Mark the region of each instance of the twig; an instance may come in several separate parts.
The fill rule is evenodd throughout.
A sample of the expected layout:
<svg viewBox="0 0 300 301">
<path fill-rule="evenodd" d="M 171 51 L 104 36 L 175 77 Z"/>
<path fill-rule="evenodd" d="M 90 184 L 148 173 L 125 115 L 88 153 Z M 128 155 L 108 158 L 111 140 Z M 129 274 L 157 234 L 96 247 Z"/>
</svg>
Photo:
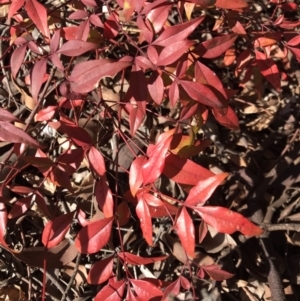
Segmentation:
<svg viewBox="0 0 300 301">
<path fill-rule="evenodd" d="M 72 286 L 75 279 L 76 275 L 78 271 L 79 266 L 81 258 L 81 254 L 79 253 L 78 253 L 76 261 L 76 264 L 71 278 L 70 279 L 70 280 L 66 289 L 63 293 L 63 295 L 61 301 L 69 300 L 69 297 L 68 299 L 67 295 Z"/>
</svg>

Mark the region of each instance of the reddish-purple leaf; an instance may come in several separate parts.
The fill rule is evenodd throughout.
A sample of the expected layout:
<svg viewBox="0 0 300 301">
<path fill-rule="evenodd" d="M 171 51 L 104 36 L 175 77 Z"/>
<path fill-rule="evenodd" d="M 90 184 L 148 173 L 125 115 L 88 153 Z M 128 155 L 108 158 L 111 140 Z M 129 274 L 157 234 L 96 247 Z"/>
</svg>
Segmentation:
<svg viewBox="0 0 300 301">
<path fill-rule="evenodd" d="M 77 29 L 76 34 L 76 39 L 79 40 L 86 41 L 88 39 L 90 31 L 90 21 L 88 20 L 84 20 L 86 21 L 81 22 Z M 97 45 L 96 46 L 97 48 Z"/>
<path fill-rule="evenodd" d="M 204 19 L 203 15 L 200 17 L 195 19 L 191 21 L 187 22 L 177 25 L 166 28 L 162 34 L 153 42 L 153 45 L 156 45 L 165 47 L 171 44 L 175 41 L 181 41 L 186 39 L 196 28 Z"/>
<path fill-rule="evenodd" d="M 203 104 L 213 108 L 217 108 L 221 109 L 225 107 L 226 101 L 226 100 L 222 94 L 211 86 L 206 85 L 195 82 L 184 80 L 180 80 L 179 82 L 182 87 L 191 98 Z"/>
<path fill-rule="evenodd" d="M 103 156 L 99 150 L 92 146 L 89 151 L 88 154 L 88 158 L 91 165 L 95 171 L 99 176 L 101 176 L 105 175 L 106 171 L 105 162 Z"/>
<path fill-rule="evenodd" d="M 16 127 L 8 122 L 2 121 L 0 121 L 0 140 L 7 142 L 19 143 L 23 143 L 30 146 L 38 148 L 41 146 L 36 141 L 25 132 L 19 128 Z"/>
<path fill-rule="evenodd" d="M 278 68 L 274 61 L 270 58 L 267 58 L 265 54 L 259 51 L 255 51 L 257 67 L 258 67 L 261 73 L 271 84 L 277 91 L 280 91 L 281 87 L 281 76 L 279 72 Z"/>
<path fill-rule="evenodd" d="M 171 9 L 172 5 L 167 2 L 165 2 L 160 5 L 154 8 L 147 14 L 147 18 L 151 23 L 153 27 L 155 33 L 158 33 L 162 29 L 168 18 L 170 9 Z"/>
<path fill-rule="evenodd" d="M 169 154 L 165 160 L 165 166 L 163 170 L 163 174 L 174 181 L 181 184 L 193 185 L 197 185 L 198 182 L 206 179 L 206 178 L 214 176 L 212 172 L 205 168 L 197 164 L 190 160 L 184 158 L 180 158 L 179 156 L 173 154 Z"/>
<path fill-rule="evenodd" d="M 41 4 L 36 0 L 26 0 L 25 7 L 25 9 L 29 17 L 41 32 L 42 34 L 48 38 L 50 38 L 48 25 L 47 16 L 47 11 L 43 5 Z"/>
<path fill-rule="evenodd" d="M 95 186 L 95 196 L 100 209 L 104 214 L 105 218 L 112 217 L 114 214 L 114 202 L 111 190 L 106 182 L 104 177 L 102 176 L 97 182 Z"/>
<path fill-rule="evenodd" d="M 34 64 L 31 75 L 31 89 L 32 97 L 36 102 L 38 101 L 38 97 L 41 87 L 42 86 L 44 77 L 46 73 L 47 60 L 46 58 L 42 58 Z"/>
<path fill-rule="evenodd" d="M 97 48 L 97 44 L 80 40 L 70 40 L 63 44 L 57 52 L 58 53 L 68 56 L 79 56 L 86 52 L 93 50 Z"/>
<path fill-rule="evenodd" d="M 104 25 L 98 15 L 94 14 L 93 14 L 91 15 L 90 15 L 89 19 L 92 24 L 97 27 L 104 28 Z"/>
<path fill-rule="evenodd" d="M 228 173 L 220 173 L 222 174 L 217 174 L 211 177 L 202 180 L 198 182 L 198 184 L 191 189 L 187 198 L 184 204 L 189 207 L 200 205 L 203 205 L 210 197 L 215 190 L 225 179 L 228 175 Z"/>
<path fill-rule="evenodd" d="M 202 218 L 205 222 L 211 226 L 219 232 L 224 233 L 231 234 L 235 232 L 235 231 L 239 231 L 243 234 L 249 236 L 258 236 L 262 234 L 263 230 L 251 222 L 240 214 L 223 207 L 213 206 L 207 206 L 201 207 L 193 208 Z"/>
<path fill-rule="evenodd" d="M 181 209 L 174 226 L 176 230 L 178 236 L 181 242 L 183 247 L 189 256 L 194 257 L 195 245 L 195 230 L 194 226 L 193 221 L 188 212 L 187 211 L 186 207 L 183 206 Z"/>
<path fill-rule="evenodd" d="M 27 44 L 28 43 L 24 44 L 14 50 L 11 56 L 10 62 L 11 66 L 12 76 L 15 78 L 20 68 L 26 53 Z"/>
<path fill-rule="evenodd" d="M 143 56 L 138 56 L 136 57 L 135 58 L 135 64 L 141 68 L 142 70 L 151 69 L 155 69 L 154 65 L 150 61 L 149 59 Z M 148 49 L 150 47 L 149 45 Z"/>
<path fill-rule="evenodd" d="M 61 29 L 57 29 L 54 33 L 51 39 L 50 44 L 50 48 L 52 52 L 52 53 L 56 52 L 59 46 L 59 44 L 61 36 Z"/>
<path fill-rule="evenodd" d="M 91 269 L 88 275 L 87 282 L 90 284 L 98 285 L 106 281 L 111 277 L 113 268 L 114 256 L 114 255 L 111 256 L 96 262 L 91 268 Z"/>
<path fill-rule="evenodd" d="M 118 62 L 114 62 L 110 60 L 106 59 L 101 59 L 99 60 L 93 60 L 85 62 L 80 63 L 75 66 L 69 78 L 70 82 L 71 89 L 76 93 L 87 93 L 93 90 L 98 82 L 104 77 L 109 76 L 113 76 L 120 71 L 128 67 L 132 64 L 132 61 L 126 60 L 122 60 Z"/>
<path fill-rule="evenodd" d="M 45 247 L 50 248 L 56 246 L 61 242 L 62 242 L 71 225 L 72 219 L 73 221 L 74 212 L 69 212 L 71 213 L 66 214 L 56 217 L 52 220 L 47 223 L 43 231 L 42 238 L 42 243 L 43 243 Z"/>
<path fill-rule="evenodd" d="M 50 58 L 52 62 L 55 66 L 56 67 L 61 70 L 63 71 L 64 69 L 64 67 L 57 53 L 53 53 L 50 57 Z"/>
<path fill-rule="evenodd" d="M 165 164 L 165 158 L 172 140 L 172 136 L 170 136 L 156 144 L 147 162 L 143 165 L 142 169 L 143 179 L 143 183 L 144 185 L 155 182 L 161 174 Z"/>
<path fill-rule="evenodd" d="M 0 108 L 0 121 L 4 121 L 11 122 L 15 121 L 20 122 L 20 120 L 7 110 L 5 109 Z"/>
<path fill-rule="evenodd" d="M 106 245 L 110 237 L 113 219 L 113 217 L 107 218 L 95 221 L 96 222 L 91 222 L 80 230 L 75 240 L 75 245 L 79 252 L 83 254 L 91 254 L 97 252 Z"/>
<path fill-rule="evenodd" d="M 225 35 L 216 37 L 201 43 L 196 47 L 194 51 L 198 54 L 204 58 L 215 58 L 225 53 L 225 51 L 229 49 L 237 38 L 237 34 L 227 34 Z"/>
<path fill-rule="evenodd" d="M 119 301 L 123 300 L 123 296 L 126 284 L 125 280 L 121 280 L 116 282 L 111 281 L 99 291 L 94 300 L 95 301 Z"/>
<path fill-rule="evenodd" d="M 7 213 L 5 205 L 3 202 L 0 202 L 0 244 L 8 248 L 7 244 L 5 240 L 7 225 Z"/>
<path fill-rule="evenodd" d="M 195 44 L 195 41 L 184 40 L 182 41 L 175 42 L 165 47 L 159 55 L 157 63 L 158 66 L 166 66 L 171 64 L 178 60 L 191 46 Z"/>
<path fill-rule="evenodd" d="M 72 13 L 68 16 L 68 19 L 73 20 L 78 20 L 83 19 L 89 16 L 88 12 L 79 9 L 79 10 L 76 11 Z"/>
<path fill-rule="evenodd" d="M 164 91 L 164 84 L 162 78 L 158 73 L 157 71 L 154 71 L 150 77 L 148 81 L 148 91 L 152 99 L 156 104 L 161 105 L 163 99 Z"/>
<path fill-rule="evenodd" d="M 219 265 L 208 265 L 206 266 L 201 266 L 201 267 L 213 280 L 217 281 L 221 281 L 226 280 L 233 277 L 235 275 L 221 269 Z"/>
<path fill-rule="evenodd" d="M 20 216 L 23 214 L 30 208 L 32 199 L 33 198 L 32 195 L 31 195 L 24 198 L 20 199 L 15 203 L 10 211 L 9 216 L 8 214 L 8 219 L 12 219 Z"/>
<path fill-rule="evenodd" d="M 130 167 L 129 176 L 129 184 L 130 190 L 133 196 L 135 196 L 138 190 L 142 184 L 143 182 L 142 170 L 142 166 L 146 163 L 147 159 L 145 156 L 141 156 L 141 157 L 136 158 L 132 163 Z"/>
<path fill-rule="evenodd" d="M 152 226 L 152 222 L 151 217 L 147 203 L 142 199 L 140 199 L 137 206 L 136 207 L 136 213 L 140 221 L 140 226 L 142 230 L 143 234 L 143 236 L 148 244 L 152 246 L 153 245 L 152 238 L 152 232 L 153 234 Z"/>
<path fill-rule="evenodd" d="M 142 301 L 157 300 L 159 296 L 159 300 L 163 295 L 162 291 L 158 289 L 156 285 L 153 284 L 148 281 L 141 280 L 129 279 L 130 282 L 133 287 L 135 293 L 138 297 L 139 300 Z"/>
<path fill-rule="evenodd" d="M 132 70 L 130 74 L 130 84 L 132 88 L 131 89 L 131 95 L 134 99 L 136 101 L 142 101 L 146 102 L 147 100 L 147 83 L 146 79 L 145 74 L 142 70 L 137 70 L 136 66 L 133 66 Z"/>
<path fill-rule="evenodd" d="M 98 7 L 98 6 L 95 0 L 81 0 L 82 3 L 89 7 L 94 7 L 92 8 Z"/>
<path fill-rule="evenodd" d="M 215 118 L 219 123 L 228 128 L 232 130 L 237 131 L 240 129 L 239 125 L 239 121 L 237 116 L 233 109 L 229 106 L 228 106 L 226 110 L 226 112 L 225 116 L 223 112 L 216 109 L 213 109 L 212 112 Z"/>
<path fill-rule="evenodd" d="M 155 262 L 164 260 L 164 259 L 168 258 L 168 256 L 164 256 L 158 257 L 147 258 L 135 255 L 131 253 L 127 252 L 119 252 L 118 255 L 122 260 L 124 262 L 128 264 L 137 265 L 143 265 L 150 264 Z"/>
</svg>

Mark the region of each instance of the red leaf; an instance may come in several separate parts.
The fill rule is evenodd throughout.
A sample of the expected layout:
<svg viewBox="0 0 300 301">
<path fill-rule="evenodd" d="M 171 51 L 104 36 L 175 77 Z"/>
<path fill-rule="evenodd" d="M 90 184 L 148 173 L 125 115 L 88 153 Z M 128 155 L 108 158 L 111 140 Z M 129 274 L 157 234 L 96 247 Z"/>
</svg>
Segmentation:
<svg viewBox="0 0 300 301">
<path fill-rule="evenodd" d="M 191 21 L 187 22 L 177 25 L 166 28 L 164 32 L 151 44 L 165 47 L 171 44 L 175 41 L 181 41 L 186 39 L 196 28 L 204 19 L 203 15 L 200 17 L 195 19 Z"/>
<path fill-rule="evenodd" d="M 98 15 L 94 14 L 93 14 L 91 15 L 90 15 L 89 19 L 92 24 L 97 27 L 104 28 L 104 25 Z"/>
<path fill-rule="evenodd" d="M 195 245 L 195 230 L 194 225 L 192 219 L 187 211 L 187 209 L 183 206 L 181 209 L 174 226 L 176 230 L 178 236 L 181 242 L 183 247 L 189 256 L 194 257 Z"/>
<path fill-rule="evenodd" d="M 105 162 L 103 157 L 99 150 L 92 146 L 89 151 L 88 154 L 88 156 L 89 162 L 95 171 L 99 176 L 101 176 L 105 175 L 106 171 Z"/>
<path fill-rule="evenodd" d="M 20 216 L 23 214 L 30 208 L 32 199 L 32 195 L 26 197 L 25 198 L 19 199 L 18 200 L 13 206 L 8 216 L 8 219 L 12 219 Z"/>
<path fill-rule="evenodd" d="M 143 236 L 149 245 L 151 246 L 153 245 L 152 238 L 152 222 L 151 217 L 147 203 L 142 199 L 140 199 L 136 208 L 136 213 L 140 221 L 140 226 L 142 230 L 143 234 Z"/>
<path fill-rule="evenodd" d="M 157 71 L 154 71 L 150 77 L 148 81 L 148 91 L 152 99 L 157 105 L 161 105 L 162 101 L 163 101 L 164 91 L 164 84 L 162 78 L 158 73 Z"/>
<path fill-rule="evenodd" d="M 180 290 L 180 278 L 179 278 L 173 282 L 164 290 L 164 294 L 161 300 L 162 301 L 169 301 L 171 296 L 175 297 L 179 294 Z"/>
<path fill-rule="evenodd" d="M 22 45 L 14 50 L 11 56 L 10 62 L 11 66 L 11 69 L 12 75 L 15 79 L 20 68 L 26 53 L 27 43 L 23 45 Z"/>
<path fill-rule="evenodd" d="M 225 116 L 223 112 L 220 113 L 217 109 L 213 109 L 212 112 L 215 118 L 219 123 L 228 128 L 232 130 L 237 131 L 240 129 L 239 125 L 239 121 L 237 116 L 233 109 L 229 106 L 228 106 Z"/>
<path fill-rule="evenodd" d="M 0 121 L 6 121 L 11 122 L 15 121 L 20 122 L 20 120 L 11 113 L 8 111 L 4 109 L 0 108 Z"/>
<path fill-rule="evenodd" d="M 115 13 L 111 13 L 106 21 L 105 20 L 104 27 L 104 37 L 108 40 L 115 38 L 118 34 L 119 28 L 119 18 L 117 14 Z"/>
<path fill-rule="evenodd" d="M 163 174 L 177 183 L 191 185 L 196 185 L 199 181 L 204 180 L 209 177 L 215 176 L 212 172 L 205 168 L 197 164 L 190 160 L 184 158 L 180 158 L 178 155 L 169 154 L 166 158 L 165 162 L 165 166 L 163 170 Z"/>
<path fill-rule="evenodd" d="M 40 146 L 36 141 L 25 132 L 22 130 L 16 127 L 8 122 L 2 121 L 0 121 L 0 139 L 3 141 L 15 143 L 23 143 L 30 146 L 34 147 L 39 148 Z"/>
<path fill-rule="evenodd" d="M 61 35 L 61 29 L 59 29 L 55 31 L 51 39 L 50 44 L 50 48 L 52 52 L 52 53 L 56 52 L 59 46 Z"/>
<path fill-rule="evenodd" d="M 46 73 L 47 60 L 46 58 L 42 58 L 38 61 L 37 61 L 33 67 L 31 75 L 31 89 L 32 97 L 36 102 L 38 101 L 38 97 L 41 87 L 42 86 L 44 77 Z"/>
<path fill-rule="evenodd" d="M 37 1 L 35 0 L 26 0 L 25 9 L 29 17 L 41 32 L 42 34 L 48 38 L 50 38 L 48 25 L 47 16 L 47 11 L 44 6 Z"/>
<path fill-rule="evenodd" d="M 287 47 L 294 55 L 296 59 L 300 62 L 300 49 L 295 47 L 289 47 L 291 46 Z"/>
<path fill-rule="evenodd" d="M 75 245 L 79 252 L 83 254 L 91 254 L 97 252 L 106 245 L 110 237 L 113 219 L 113 217 L 103 219 L 91 222 L 80 230 L 75 240 Z"/>
<path fill-rule="evenodd" d="M 89 15 L 86 11 L 82 10 L 78 10 L 72 13 L 68 16 L 68 19 L 73 20 L 78 20 L 83 19 L 89 16 Z"/>
<path fill-rule="evenodd" d="M 176 81 L 173 81 L 169 88 L 169 97 L 171 106 L 174 108 L 176 104 L 179 99 L 179 94 L 178 81 L 174 80 Z"/>
<path fill-rule="evenodd" d="M 198 184 L 191 189 L 187 198 L 184 204 L 189 207 L 200 205 L 202 205 L 208 200 L 215 190 L 224 180 L 228 175 L 228 173 L 221 173 L 208 178 L 202 180 L 198 182 Z"/>
<path fill-rule="evenodd" d="M 24 5 L 25 0 L 13 0 L 15 1 L 11 1 L 11 3 L 9 7 L 8 17 L 7 15 L 8 20 L 10 20 L 13 15 Z"/>
<path fill-rule="evenodd" d="M 136 132 L 142 123 L 145 117 L 145 113 L 141 111 L 138 107 L 134 108 L 130 111 L 129 119 L 130 131 L 132 136 L 134 137 Z"/>
<path fill-rule="evenodd" d="M 118 62 L 114 62 L 110 60 L 106 59 L 102 59 L 98 60 L 93 60 L 85 62 L 80 63 L 75 66 L 69 78 L 71 82 L 70 85 L 73 92 L 78 93 L 87 93 L 93 90 L 100 79 L 107 76 L 113 76 L 120 71 L 128 67 L 132 64 L 132 61 L 121 60 Z"/>
<path fill-rule="evenodd" d="M 141 157 L 136 158 L 132 163 L 130 167 L 129 176 L 129 182 L 130 190 L 133 196 L 135 196 L 138 190 L 142 184 L 143 182 L 142 170 L 142 166 L 146 163 L 147 158 L 145 156 L 141 156 Z"/>
<path fill-rule="evenodd" d="M 126 284 L 125 280 L 121 280 L 116 282 L 111 282 L 104 286 L 96 296 L 94 300 L 95 301 L 119 301 L 123 300 L 124 289 L 125 289 Z"/>
<path fill-rule="evenodd" d="M 96 262 L 91 268 L 91 269 L 88 275 L 87 282 L 90 284 L 98 285 L 106 281 L 111 277 L 113 268 L 114 256 L 114 255 L 111 256 Z"/>
<path fill-rule="evenodd" d="M 3 202 L 0 202 L 0 244 L 7 248 L 8 248 L 7 244 L 5 240 L 7 225 L 7 213 L 5 205 Z"/>
<path fill-rule="evenodd" d="M 135 293 L 140 301 L 149 301 L 149 300 L 153 301 L 160 300 L 163 295 L 162 291 L 158 289 L 155 285 L 147 281 L 141 280 L 129 279 L 129 280 L 133 287 Z"/>
<path fill-rule="evenodd" d="M 106 182 L 104 177 L 100 177 L 100 180 L 96 182 L 95 191 L 95 196 L 100 209 L 104 214 L 105 218 L 112 217 L 114 214 L 114 202 L 112 194 Z"/>
<path fill-rule="evenodd" d="M 42 109 L 36 114 L 35 121 L 47 121 L 52 119 L 58 108 L 58 106 L 49 106 L 43 109 Z"/>
<path fill-rule="evenodd" d="M 205 65 L 198 61 L 197 61 L 195 65 L 195 78 L 198 83 L 212 86 L 220 92 L 226 99 L 227 97 L 223 85 L 221 81 L 214 72 Z"/>
<path fill-rule="evenodd" d="M 73 56 L 79 56 L 86 52 L 93 50 L 97 48 L 97 44 L 80 40 L 70 40 L 63 44 L 57 52 L 58 53 L 68 56 L 72 57 Z"/>
<path fill-rule="evenodd" d="M 143 265 L 150 264 L 155 262 L 164 260 L 165 259 L 169 257 L 167 256 L 166 256 L 147 258 L 138 256 L 131 253 L 125 252 L 122 252 L 118 253 L 118 255 L 123 261 L 125 263 L 135 265 Z"/>
<path fill-rule="evenodd" d="M 147 162 L 143 165 L 142 169 L 143 179 L 143 184 L 145 185 L 151 183 L 153 183 L 161 174 L 165 164 L 165 158 L 171 142 L 172 140 L 172 136 L 170 136 L 165 139 L 157 144 L 155 146 L 150 157 Z"/>
<path fill-rule="evenodd" d="M 123 200 L 117 207 L 116 213 L 116 217 L 118 221 L 120 227 L 122 227 L 128 223 L 131 217 L 131 214 L 129 206 L 127 201 Z"/>
<path fill-rule="evenodd" d="M 203 104 L 213 108 L 220 108 L 218 109 L 224 108 L 226 101 L 226 100 L 223 95 L 211 86 L 206 85 L 195 82 L 184 80 L 180 80 L 179 82 L 182 87 L 191 98 Z"/>
<path fill-rule="evenodd" d="M 237 38 L 237 34 L 227 34 L 225 35 L 216 37 L 201 43 L 196 47 L 194 51 L 198 54 L 204 58 L 215 58 L 221 55 L 228 49 L 229 49 Z"/>
<path fill-rule="evenodd" d="M 160 200 L 160 199 L 153 195 L 149 193 L 141 192 L 138 196 L 139 199 L 141 199 L 145 200 L 148 205 L 149 210 L 152 218 L 158 218 L 171 215 L 176 215 L 176 214 L 178 210 L 177 206 L 171 205 L 171 203 L 175 203 L 177 201 L 170 197 L 162 195 L 161 193 L 161 196 L 165 201 Z"/>
<path fill-rule="evenodd" d="M 295 46 L 299 44 L 300 44 L 300 35 L 296 35 L 294 38 L 290 39 L 287 43 L 287 45 L 291 46 Z"/>
<path fill-rule="evenodd" d="M 262 229 L 255 225 L 247 219 L 240 214 L 223 207 L 213 206 L 207 206 L 203 207 L 198 207 L 193 209 L 201 216 L 204 221 L 218 231 L 218 232 L 230 234 L 234 233 L 235 231 L 239 231 L 245 235 L 250 236 L 258 236 L 263 233 L 263 229 Z"/>
<path fill-rule="evenodd" d="M 80 146 L 90 146 L 92 143 L 91 137 L 90 136 L 86 130 L 74 124 L 67 123 L 63 121 L 62 122 L 62 118 L 60 123 L 63 131 L 63 132 L 68 135 L 69 138 L 76 144 Z"/>
<path fill-rule="evenodd" d="M 217 0 L 215 4 L 215 6 L 220 8 L 227 9 L 237 9 L 246 8 L 248 7 L 248 3 L 244 0 L 229 0 L 231 1 L 225 0 Z"/>
<path fill-rule="evenodd" d="M 65 214 L 54 218 L 53 220 L 48 222 L 45 227 L 43 231 L 42 238 L 42 243 L 43 243 L 45 247 L 49 248 L 57 246 L 60 242 L 62 242 L 71 225 L 72 219 L 73 221 L 74 212 L 70 212 L 72 213 Z"/>
<path fill-rule="evenodd" d="M 277 66 L 275 63 L 271 58 L 267 58 L 265 54 L 259 51 L 255 51 L 257 65 L 261 73 L 272 85 L 277 91 L 280 91 L 281 87 L 281 77 Z"/>
<path fill-rule="evenodd" d="M 220 268 L 218 265 L 209 265 L 207 266 L 201 266 L 202 269 L 213 279 L 217 281 L 221 281 L 226 280 L 233 277 L 235 275 L 221 269 Z"/>
<path fill-rule="evenodd" d="M 173 63 L 181 57 L 191 46 L 195 44 L 195 41 L 184 40 L 183 41 L 179 41 L 171 44 L 165 47 L 160 54 L 158 58 L 157 65 L 160 66 L 165 66 L 169 65 Z"/>
</svg>

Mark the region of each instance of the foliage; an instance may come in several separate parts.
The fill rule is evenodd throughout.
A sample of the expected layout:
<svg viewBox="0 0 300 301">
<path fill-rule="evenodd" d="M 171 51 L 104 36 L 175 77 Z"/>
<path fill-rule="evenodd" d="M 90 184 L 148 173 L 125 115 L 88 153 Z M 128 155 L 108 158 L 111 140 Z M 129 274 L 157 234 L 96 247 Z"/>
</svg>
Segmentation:
<svg viewBox="0 0 300 301">
<path fill-rule="evenodd" d="M 238 84 L 242 86 L 258 73 L 262 76 L 254 88 L 258 91 L 267 83 L 276 91 L 281 90 L 281 80 L 287 77 L 280 63 L 292 55 L 300 62 L 299 38 L 296 28 L 300 23 L 285 16 L 297 10 L 296 3 L 270 0 L 268 6 L 273 13 L 269 19 L 260 18 L 255 3 L 243 0 L 189 1 L 95 0 L 40 2 L 36 0 L 13 0 L 8 2 L 7 27 L 8 36 L 1 38 L 9 44 L 1 59 L 10 55 L 10 69 L 13 83 L 22 96 L 22 104 L 31 112 L 29 116 L 22 115 L 18 118 L 4 109 L 0 110 L 0 140 L 14 144 L 1 165 L 9 168 L 1 185 L 1 210 L 0 241 L 2 246 L 20 257 L 28 248 L 37 252 L 39 247 L 25 246 L 23 251 L 16 252 L 7 230 L 8 222 L 27 214 L 36 205 L 36 215 L 44 221 L 41 236 L 44 250 L 39 253 L 44 268 L 51 266 L 52 260 L 65 264 L 62 256 L 51 259 L 55 249 L 70 240 L 76 241 L 66 262 L 72 261 L 78 252 L 85 254 L 100 253 L 105 246 L 114 252 L 96 261 L 89 271 L 88 280 L 89 284 L 103 284 L 95 300 L 138 300 L 168 300 L 168 294 L 176 295 L 182 290 L 191 290 L 197 299 L 192 278 L 210 278 L 219 281 L 230 278 L 232 274 L 223 270 L 218 264 L 201 265 L 196 263 L 197 248 L 210 226 L 222 233 L 231 234 L 238 231 L 247 236 L 260 236 L 264 231 L 239 213 L 224 207 L 206 204 L 215 191 L 228 177 L 227 173 L 214 173 L 191 159 L 207 148 L 212 142 L 199 134 L 209 117 L 213 118 L 221 125 L 235 131 L 240 129 L 232 98 L 237 92 L 236 87 L 225 87 L 215 70 L 228 68 L 234 71 Z M 181 274 L 170 282 L 163 281 L 159 287 L 153 279 L 135 279 L 132 273 L 134 265 L 145 265 L 167 260 L 170 255 L 162 252 L 156 256 L 140 255 L 138 251 L 125 245 L 121 227 L 133 226 L 134 231 L 140 231 L 148 245 L 158 249 L 159 234 L 153 232 L 155 223 L 168 219 L 173 238 L 178 237 L 185 254 Z M 80 175 L 83 170 L 89 173 L 94 193 L 82 196 L 74 175 Z M 28 168 L 38 175 L 38 179 L 26 181 L 28 185 L 19 185 L 15 179 Z M 159 181 L 174 184 L 182 193 L 180 198 L 165 192 Z M 120 86 L 117 93 L 106 93 L 111 79 Z M 73 198 L 73 204 L 65 212 L 60 206 L 68 198 Z M 201 222 L 200 240 L 196 238 L 195 221 Z M 11 204 L 7 196 L 8 191 L 17 196 L 17 201 Z M 133 156 L 128 166 L 122 164 L 123 156 Z M 109 141 L 115 143 L 110 153 L 105 147 Z M 14 154 L 18 158 L 11 166 L 9 160 Z M 127 154 L 121 153 L 122 142 L 127 149 Z M 124 269 L 118 272 L 120 263 Z M 174 113 L 167 116 L 163 112 Z M 126 182 L 122 183 L 123 174 Z"/>
</svg>

